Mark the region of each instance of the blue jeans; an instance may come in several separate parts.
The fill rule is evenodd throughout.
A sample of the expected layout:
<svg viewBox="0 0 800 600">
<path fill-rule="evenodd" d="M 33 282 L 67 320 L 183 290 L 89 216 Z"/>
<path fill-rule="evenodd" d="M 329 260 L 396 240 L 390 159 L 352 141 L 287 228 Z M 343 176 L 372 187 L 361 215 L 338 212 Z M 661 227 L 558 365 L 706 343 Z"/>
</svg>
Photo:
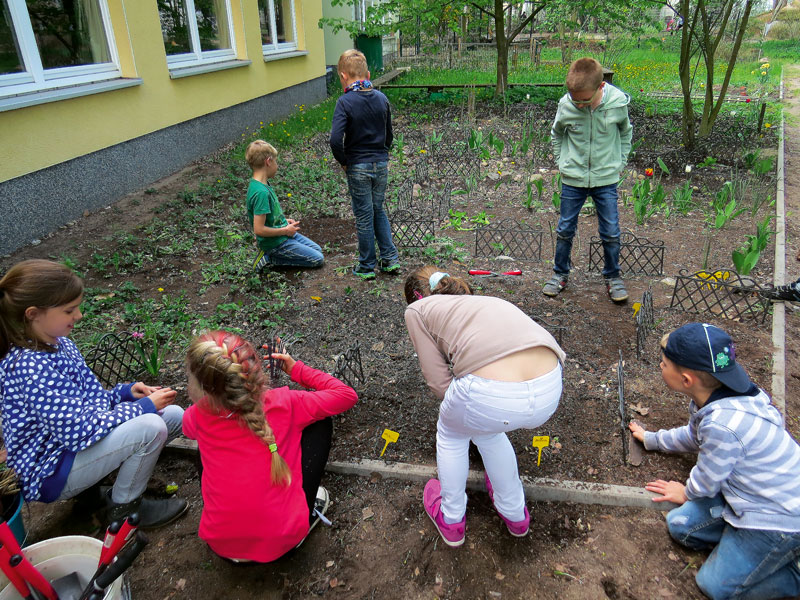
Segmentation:
<svg viewBox="0 0 800 600">
<path fill-rule="evenodd" d="M 562 183 L 560 214 L 557 230 L 557 239 L 554 263 L 555 274 L 568 275 L 572 266 L 570 258 L 573 240 L 577 227 L 579 214 L 588 196 L 593 198 L 597 211 L 599 235 L 602 241 L 604 253 L 604 267 L 602 273 L 605 278 L 619 278 L 620 230 L 619 225 L 617 184 L 590 188 L 575 187 Z"/>
<path fill-rule="evenodd" d="M 667 523 L 671 537 L 683 545 L 695 549 L 714 548 L 696 576 L 696 581 L 702 592 L 714 600 L 733 598 L 739 599 L 762 600 L 795 596 L 800 594 L 800 569 L 797 562 L 800 557 L 800 532 L 784 532 L 736 528 L 723 521 L 722 514 L 726 504 L 722 495 L 689 501 L 667 514 Z"/>
<path fill-rule="evenodd" d="M 324 258 L 320 246 L 308 238 L 296 232 L 294 236 L 289 238 L 273 249 L 265 252 L 270 264 L 277 266 L 320 267 L 324 264 Z"/>
<path fill-rule="evenodd" d="M 349 164 L 346 173 L 353 211 L 356 221 L 359 256 L 359 271 L 374 271 L 377 262 L 375 244 L 376 238 L 382 266 L 386 266 L 397 262 L 399 255 L 392 239 L 390 224 L 384 208 L 384 202 L 388 176 L 387 162 Z"/>
</svg>

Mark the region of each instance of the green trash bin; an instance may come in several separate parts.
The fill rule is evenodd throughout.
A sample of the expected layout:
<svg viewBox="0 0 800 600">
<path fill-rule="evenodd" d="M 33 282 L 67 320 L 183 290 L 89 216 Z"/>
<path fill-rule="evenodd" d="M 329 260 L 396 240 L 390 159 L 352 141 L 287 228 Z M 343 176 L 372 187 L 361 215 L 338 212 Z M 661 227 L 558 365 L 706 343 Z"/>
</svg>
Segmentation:
<svg viewBox="0 0 800 600">
<path fill-rule="evenodd" d="M 356 45 L 357 49 L 364 53 L 369 69 L 372 74 L 377 74 L 383 70 L 382 36 L 369 36 L 361 34 L 356 37 Z"/>
</svg>

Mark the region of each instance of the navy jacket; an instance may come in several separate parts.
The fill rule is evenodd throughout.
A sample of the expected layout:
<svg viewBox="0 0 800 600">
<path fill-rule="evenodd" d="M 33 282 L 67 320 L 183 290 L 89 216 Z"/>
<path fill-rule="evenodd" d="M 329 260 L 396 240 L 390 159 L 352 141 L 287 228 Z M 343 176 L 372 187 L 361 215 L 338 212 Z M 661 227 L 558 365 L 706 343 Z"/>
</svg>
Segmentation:
<svg viewBox="0 0 800 600">
<path fill-rule="evenodd" d="M 338 100 L 333 114 L 330 144 L 334 156 L 339 163 L 346 166 L 356 164 L 388 161 L 388 152 L 393 140 L 390 106 L 387 98 L 383 93 L 373 88 L 361 91 L 351 91 L 343 94 Z"/>
</svg>

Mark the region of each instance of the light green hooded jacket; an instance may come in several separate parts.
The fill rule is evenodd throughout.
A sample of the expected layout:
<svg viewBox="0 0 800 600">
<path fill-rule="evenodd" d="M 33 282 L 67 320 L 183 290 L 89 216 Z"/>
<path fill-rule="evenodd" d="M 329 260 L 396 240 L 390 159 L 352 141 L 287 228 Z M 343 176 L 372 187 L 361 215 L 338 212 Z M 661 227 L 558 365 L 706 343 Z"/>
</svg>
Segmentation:
<svg viewBox="0 0 800 600">
<path fill-rule="evenodd" d="M 561 98 L 551 132 L 553 149 L 563 183 L 575 187 L 598 187 L 617 183 L 622 170 L 626 164 L 631 147 L 632 129 L 627 108 L 631 97 L 612 85 L 605 83 L 601 104 L 596 109 L 578 108 L 571 102 L 568 93 Z"/>
</svg>

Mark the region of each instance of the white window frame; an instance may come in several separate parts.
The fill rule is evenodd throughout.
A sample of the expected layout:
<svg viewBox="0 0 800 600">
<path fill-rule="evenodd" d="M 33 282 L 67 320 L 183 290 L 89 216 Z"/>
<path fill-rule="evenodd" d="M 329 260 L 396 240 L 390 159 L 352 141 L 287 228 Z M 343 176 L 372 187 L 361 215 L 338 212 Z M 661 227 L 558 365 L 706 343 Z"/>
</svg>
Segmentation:
<svg viewBox="0 0 800 600">
<path fill-rule="evenodd" d="M 187 19 L 191 44 L 195 51 L 187 53 L 171 55 L 166 55 L 168 67 L 172 69 L 222 62 L 236 59 L 236 44 L 235 33 L 233 25 L 231 4 L 230 0 L 225 0 L 229 39 L 232 47 L 228 49 L 203 51 L 201 48 L 194 0 L 183 0 L 188 18 Z"/>
<path fill-rule="evenodd" d="M 20 73 L 0 74 L 0 98 L 10 96 L 108 80 L 121 77 L 117 50 L 106 0 L 97 0 L 101 14 L 111 62 L 45 69 L 42 63 L 25 0 L 7 0 L 13 30 L 16 37 L 25 71 Z"/>
<path fill-rule="evenodd" d="M 267 56 L 273 54 L 289 52 L 297 50 L 298 46 L 295 5 L 295 0 L 290 0 L 291 9 L 290 13 L 291 23 L 291 29 L 293 33 L 294 42 L 285 42 L 283 43 L 275 42 L 271 44 L 262 44 L 263 55 Z M 271 38 L 277 40 L 276 14 L 275 11 L 275 2 L 281 0 L 265 0 L 269 12 L 268 16 Z M 288 16 L 284 14 L 284 19 Z M 283 26 L 286 27 L 286 22 Z"/>
</svg>

